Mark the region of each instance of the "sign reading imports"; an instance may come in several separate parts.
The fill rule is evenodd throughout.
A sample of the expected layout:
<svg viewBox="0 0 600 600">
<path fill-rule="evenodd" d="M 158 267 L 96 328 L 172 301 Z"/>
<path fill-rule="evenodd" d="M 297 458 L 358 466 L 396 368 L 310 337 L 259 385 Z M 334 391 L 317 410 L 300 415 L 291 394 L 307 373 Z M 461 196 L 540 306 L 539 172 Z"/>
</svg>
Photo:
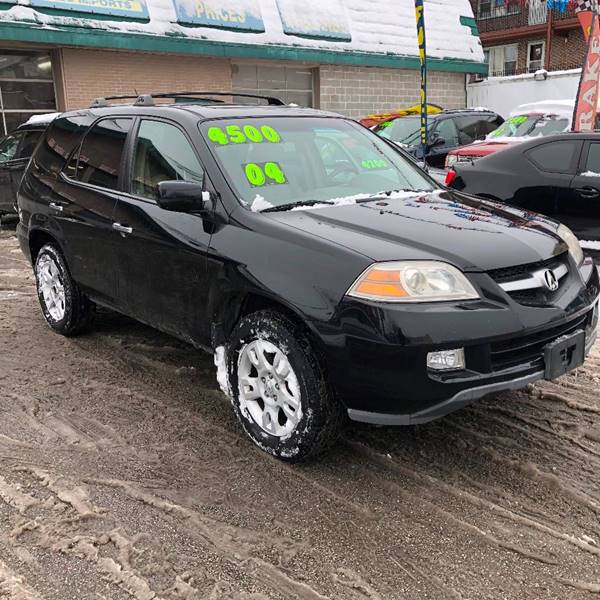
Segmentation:
<svg viewBox="0 0 600 600">
<path fill-rule="evenodd" d="M 277 0 L 277 3 L 285 34 L 311 38 L 325 39 L 337 41 L 351 41 L 351 34 L 348 21 L 341 0 L 328 0 L 319 5 L 318 11 L 314 11 L 296 0 Z"/>
<path fill-rule="evenodd" d="M 600 67 L 600 21 L 598 16 L 594 14 L 588 45 L 588 51 L 582 71 L 575 107 L 572 130 L 578 132 L 586 132 L 593 131 L 595 127 L 596 115 L 598 110 Z"/>
<path fill-rule="evenodd" d="M 94 14 L 143 19 L 148 19 L 149 15 L 145 0 L 30 0 L 30 6 L 35 7 Z"/>
<path fill-rule="evenodd" d="M 178 22 L 182 24 L 248 31 L 253 32 L 264 32 L 265 28 L 258 0 L 173 0 L 177 15 Z"/>
</svg>

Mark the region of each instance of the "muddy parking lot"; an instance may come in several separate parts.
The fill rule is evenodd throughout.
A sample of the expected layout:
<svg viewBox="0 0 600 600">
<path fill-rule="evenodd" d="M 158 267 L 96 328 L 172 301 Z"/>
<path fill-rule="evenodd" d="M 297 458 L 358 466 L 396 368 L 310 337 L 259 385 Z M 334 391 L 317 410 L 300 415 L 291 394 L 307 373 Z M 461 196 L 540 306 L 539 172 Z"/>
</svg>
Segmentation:
<svg viewBox="0 0 600 600">
<path fill-rule="evenodd" d="M 586 367 L 556 383 L 541 383 L 523 392 L 498 395 L 431 425 L 399 429 L 350 426 L 334 452 L 317 462 L 291 467 L 263 454 L 245 439 L 226 400 L 217 389 L 211 357 L 118 315 L 102 312 L 93 335 L 64 340 L 46 328 L 38 308 L 30 269 L 18 249 L 13 229 L 0 231 L 0 599 L 257 599 L 536 598 L 581 598 L 600 591 L 600 345 L 594 349 Z"/>
</svg>

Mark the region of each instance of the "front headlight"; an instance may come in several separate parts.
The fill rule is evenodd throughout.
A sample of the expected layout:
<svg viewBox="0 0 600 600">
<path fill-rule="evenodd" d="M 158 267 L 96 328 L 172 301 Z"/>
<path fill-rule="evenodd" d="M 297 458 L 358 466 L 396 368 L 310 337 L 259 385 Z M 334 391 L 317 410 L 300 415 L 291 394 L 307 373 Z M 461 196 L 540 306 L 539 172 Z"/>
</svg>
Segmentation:
<svg viewBox="0 0 600 600">
<path fill-rule="evenodd" d="M 564 225 L 561 224 L 558 229 L 557 233 L 567 245 L 570 253 L 574 260 L 577 266 L 580 266 L 584 259 L 584 254 L 578 239 L 570 229 Z"/>
<path fill-rule="evenodd" d="M 442 262 L 432 261 L 403 261 L 399 262 L 376 263 L 367 268 L 359 277 L 347 292 L 348 296 L 376 301 L 391 302 L 431 302 L 476 299 L 480 296 L 462 272 L 451 265 Z"/>
</svg>

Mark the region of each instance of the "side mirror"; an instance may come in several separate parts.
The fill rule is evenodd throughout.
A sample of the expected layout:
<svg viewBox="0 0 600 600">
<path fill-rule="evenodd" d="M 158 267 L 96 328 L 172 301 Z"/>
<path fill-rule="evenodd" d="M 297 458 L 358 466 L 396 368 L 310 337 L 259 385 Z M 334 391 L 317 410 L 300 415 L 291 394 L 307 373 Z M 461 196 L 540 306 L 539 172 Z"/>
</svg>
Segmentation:
<svg viewBox="0 0 600 600">
<path fill-rule="evenodd" d="M 194 212 L 202 212 L 208 210 L 211 204 L 211 196 L 210 192 L 205 191 L 202 184 L 184 181 L 172 180 L 158 183 L 158 197 L 157 202 L 160 207 L 169 211 L 189 213 Z"/>
</svg>

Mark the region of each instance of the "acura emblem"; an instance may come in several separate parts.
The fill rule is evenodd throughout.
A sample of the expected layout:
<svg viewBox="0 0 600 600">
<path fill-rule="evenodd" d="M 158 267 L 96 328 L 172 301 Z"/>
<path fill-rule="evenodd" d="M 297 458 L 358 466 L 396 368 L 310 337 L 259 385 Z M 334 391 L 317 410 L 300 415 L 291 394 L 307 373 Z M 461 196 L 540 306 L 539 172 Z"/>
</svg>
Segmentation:
<svg viewBox="0 0 600 600">
<path fill-rule="evenodd" d="M 543 275 L 545 284 L 548 289 L 553 292 L 559 288 L 559 284 L 553 271 L 551 270 L 546 270 Z"/>
</svg>

